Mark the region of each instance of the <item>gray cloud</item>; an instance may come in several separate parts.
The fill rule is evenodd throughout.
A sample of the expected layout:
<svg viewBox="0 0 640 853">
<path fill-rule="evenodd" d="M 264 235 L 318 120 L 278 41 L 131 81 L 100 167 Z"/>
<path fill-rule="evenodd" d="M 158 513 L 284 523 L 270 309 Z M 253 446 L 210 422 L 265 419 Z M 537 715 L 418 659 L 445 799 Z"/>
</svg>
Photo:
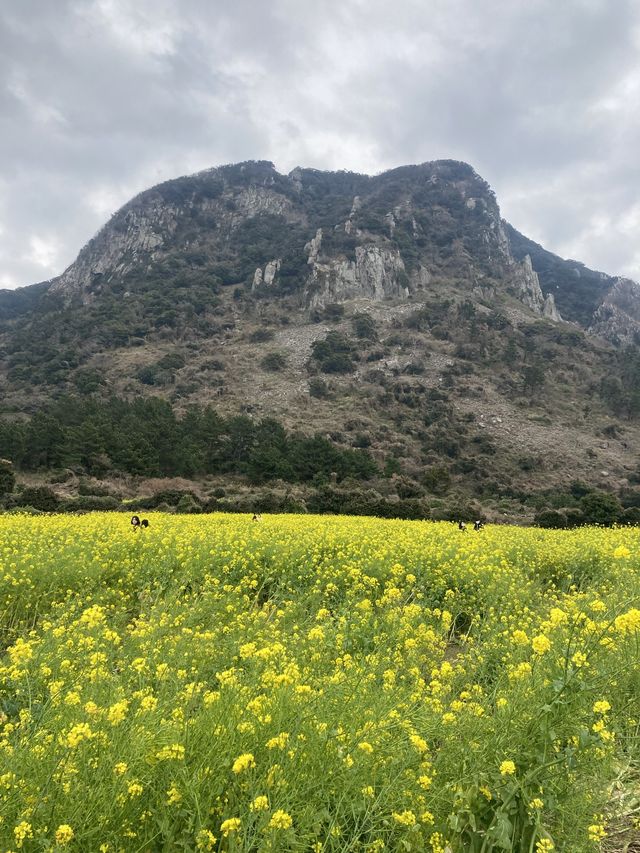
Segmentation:
<svg viewBox="0 0 640 853">
<path fill-rule="evenodd" d="M 506 219 L 545 247 L 603 270 L 640 279 L 640 250 L 636 239 L 640 222 L 638 144 L 640 140 L 640 7 L 632 0 L 564 0 L 484 0 L 384 0 L 326 0 L 315 4 L 289 0 L 57 0 L 23 0 L 2 6 L 0 20 L 0 287 L 25 285 L 60 273 L 112 212 L 134 194 L 155 182 L 214 165 L 252 158 L 270 158 L 282 172 L 299 165 L 368 172 L 443 157 L 467 160 L 494 186 Z"/>
</svg>

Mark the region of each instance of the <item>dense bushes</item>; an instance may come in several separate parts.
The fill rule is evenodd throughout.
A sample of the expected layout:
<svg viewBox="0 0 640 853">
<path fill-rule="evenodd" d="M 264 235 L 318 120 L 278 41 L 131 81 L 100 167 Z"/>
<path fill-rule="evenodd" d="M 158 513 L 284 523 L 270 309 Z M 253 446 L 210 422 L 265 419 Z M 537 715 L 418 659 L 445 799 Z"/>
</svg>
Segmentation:
<svg viewBox="0 0 640 853">
<path fill-rule="evenodd" d="M 348 475 L 359 480 L 371 478 L 378 470 L 367 450 L 341 448 L 324 437 L 288 434 L 279 422 L 272 419 L 256 422 L 245 416 L 223 418 L 210 408 L 192 407 L 178 416 L 166 401 L 151 397 L 127 401 L 117 398 L 108 401 L 84 400 L 81 406 L 75 398 L 62 398 L 24 422 L 0 422 L 0 457 L 7 457 L 21 470 L 38 470 L 56 468 L 75 468 L 99 477 L 112 470 L 147 476 L 195 476 L 228 473 L 246 475 L 256 484 L 278 478 L 298 483 L 329 479 L 333 474 L 339 481 Z M 34 508 L 47 510 L 55 508 L 44 504 L 50 499 L 36 491 L 28 502 Z"/>
<path fill-rule="evenodd" d="M 640 500 L 640 493 L 633 490 L 622 490 L 624 505 L 615 495 L 591 489 L 578 481 L 571 488 L 571 493 L 576 499 L 576 506 L 567 506 L 566 502 L 572 495 L 549 494 L 544 498 L 546 506 L 537 513 L 534 519 L 534 524 L 543 528 L 571 528 L 583 525 L 597 525 L 609 527 L 615 524 L 637 524 L 640 520 L 640 507 L 635 505 L 636 500 Z M 550 505 L 557 507 L 551 510 Z"/>
<path fill-rule="evenodd" d="M 34 509 L 45 512 L 53 512 L 60 508 L 60 501 L 56 494 L 50 488 L 42 486 L 43 487 L 26 487 L 19 493 L 10 498 L 6 505 L 13 507 L 31 507 Z"/>
<path fill-rule="evenodd" d="M 4 495 L 12 492 L 15 485 L 15 476 L 10 462 L 6 460 L 0 460 L 0 498 Z"/>
<path fill-rule="evenodd" d="M 287 360 L 284 354 L 277 352 L 271 352 L 262 358 L 260 364 L 263 369 L 269 372 L 279 372 L 285 368 L 287 364 Z"/>
<path fill-rule="evenodd" d="M 312 350 L 313 358 L 322 372 L 330 374 L 340 374 L 352 372 L 354 368 L 354 359 L 355 347 L 347 338 L 335 331 L 330 331 L 324 340 L 316 341 L 312 344 Z"/>
</svg>

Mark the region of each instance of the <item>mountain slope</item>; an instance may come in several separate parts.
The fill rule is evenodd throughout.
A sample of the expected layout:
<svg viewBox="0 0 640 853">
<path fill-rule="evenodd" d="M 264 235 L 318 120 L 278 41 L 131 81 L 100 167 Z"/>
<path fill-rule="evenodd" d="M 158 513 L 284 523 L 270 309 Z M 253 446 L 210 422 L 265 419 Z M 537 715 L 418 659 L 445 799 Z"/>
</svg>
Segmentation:
<svg viewBox="0 0 640 853">
<path fill-rule="evenodd" d="M 381 468 L 429 489 L 435 468 L 455 492 L 506 497 L 582 479 L 605 488 L 623 488 L 638 470 L 640 381 L 634 368 L 640 308 L 639 287 L 553 256 L 503 222 L 491 187 L 465 163 L 440 161 L 395 169 L 377 176 L 299 169 L 282 176 L 267 161 L 237 164 L 170 181 L 142 193 L 117 212 L 60 277 L 14 294 L 0 293 L 0 373 L 4 412 L 14 417 L 34 411 L 59 394 L 133 398 L 138 394 L 162 396 L 183 412 L 192 404 L 212 404 L 221 414 L 278 418 L 288 429 L 325 434 L 338 446 L 368 447 Z"/>
</svg>

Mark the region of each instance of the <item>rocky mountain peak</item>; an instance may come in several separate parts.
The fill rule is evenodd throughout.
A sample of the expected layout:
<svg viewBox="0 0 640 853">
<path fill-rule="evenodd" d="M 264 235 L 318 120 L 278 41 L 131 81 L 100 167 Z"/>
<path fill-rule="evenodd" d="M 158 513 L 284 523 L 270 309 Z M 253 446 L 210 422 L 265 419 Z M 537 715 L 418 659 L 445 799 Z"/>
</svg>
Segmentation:
<svg viewBox="0 0 640 853">
<path fill-rule="evenodd" d="M 563 318 L 613 342 L 627 342 L 637 335 L 640 298 L 635 283 L 594 273 L 575 262 L 565 262 L 523 237 L 503 221 L 492 189 L 468 164 L 446 160 L 396 168 L 375 176 L 298 167 L 282 176 L 270 161 L 251 161 L 214 168 L 152 187 L 125 204 L 81 251 L 75 262 L 48 286 L 48 295 L 61 298 L 64 304 L 90 305 L 108 294 L 128 293 L 132 298 L 148 288 L 148 280 L 164 280 L 168 292 L 178 281 L 213 290 L 227 284 L 262 298 L 295 297 L 301 309 L 308 310 L 355 299 L 406 301 L 419 298 L 443 281 L 461 297 L 493 302 L 513 297 L 532 314 L 559 323 Z"/>
</svg>

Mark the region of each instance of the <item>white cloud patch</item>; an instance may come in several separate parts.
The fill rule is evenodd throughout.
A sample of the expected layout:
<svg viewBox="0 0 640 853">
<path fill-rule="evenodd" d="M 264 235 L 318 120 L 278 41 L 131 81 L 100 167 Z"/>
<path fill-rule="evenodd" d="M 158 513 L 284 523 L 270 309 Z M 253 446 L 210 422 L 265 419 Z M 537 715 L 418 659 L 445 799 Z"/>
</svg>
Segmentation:
<svg viewBox="0 0 640 853">
<path fill-rule="evenodd" d="M 37 266 L 42 268 L 47 271 L 55 267 L 59 261 L 60 247 L 55 237 L 45 237 L 34 235 L 29 238 L 29 247 L 26 259 Z"/>
<path fill-rule="evenodd" d="M 640 254 L 637 248 L 640 116 L 635 108 L 640 92 L 640 7 L 632 0 L 565 0 L 531 0 L 527 3 L 466 0 L 330 0 L 317 4 L 286 0 L 263 3 L 246 0 L 23 0 L 0 8 L 0 140 L 0 155 L 4 168 L 0 206 L 4 228 L 0 236 L 0 284 L 19 286 L 59 274 L 114 210 L 134 194 L 159 181 L 215 165 L 247 159 L 272 159 L 283 172 L 297 165 L 368 172 L 443 157 L 467 160 L 495 187 L 504 215 L 515 227 L 553 251 L 578 258 L 592 267 L 640 279 Z"/>
</svg>

